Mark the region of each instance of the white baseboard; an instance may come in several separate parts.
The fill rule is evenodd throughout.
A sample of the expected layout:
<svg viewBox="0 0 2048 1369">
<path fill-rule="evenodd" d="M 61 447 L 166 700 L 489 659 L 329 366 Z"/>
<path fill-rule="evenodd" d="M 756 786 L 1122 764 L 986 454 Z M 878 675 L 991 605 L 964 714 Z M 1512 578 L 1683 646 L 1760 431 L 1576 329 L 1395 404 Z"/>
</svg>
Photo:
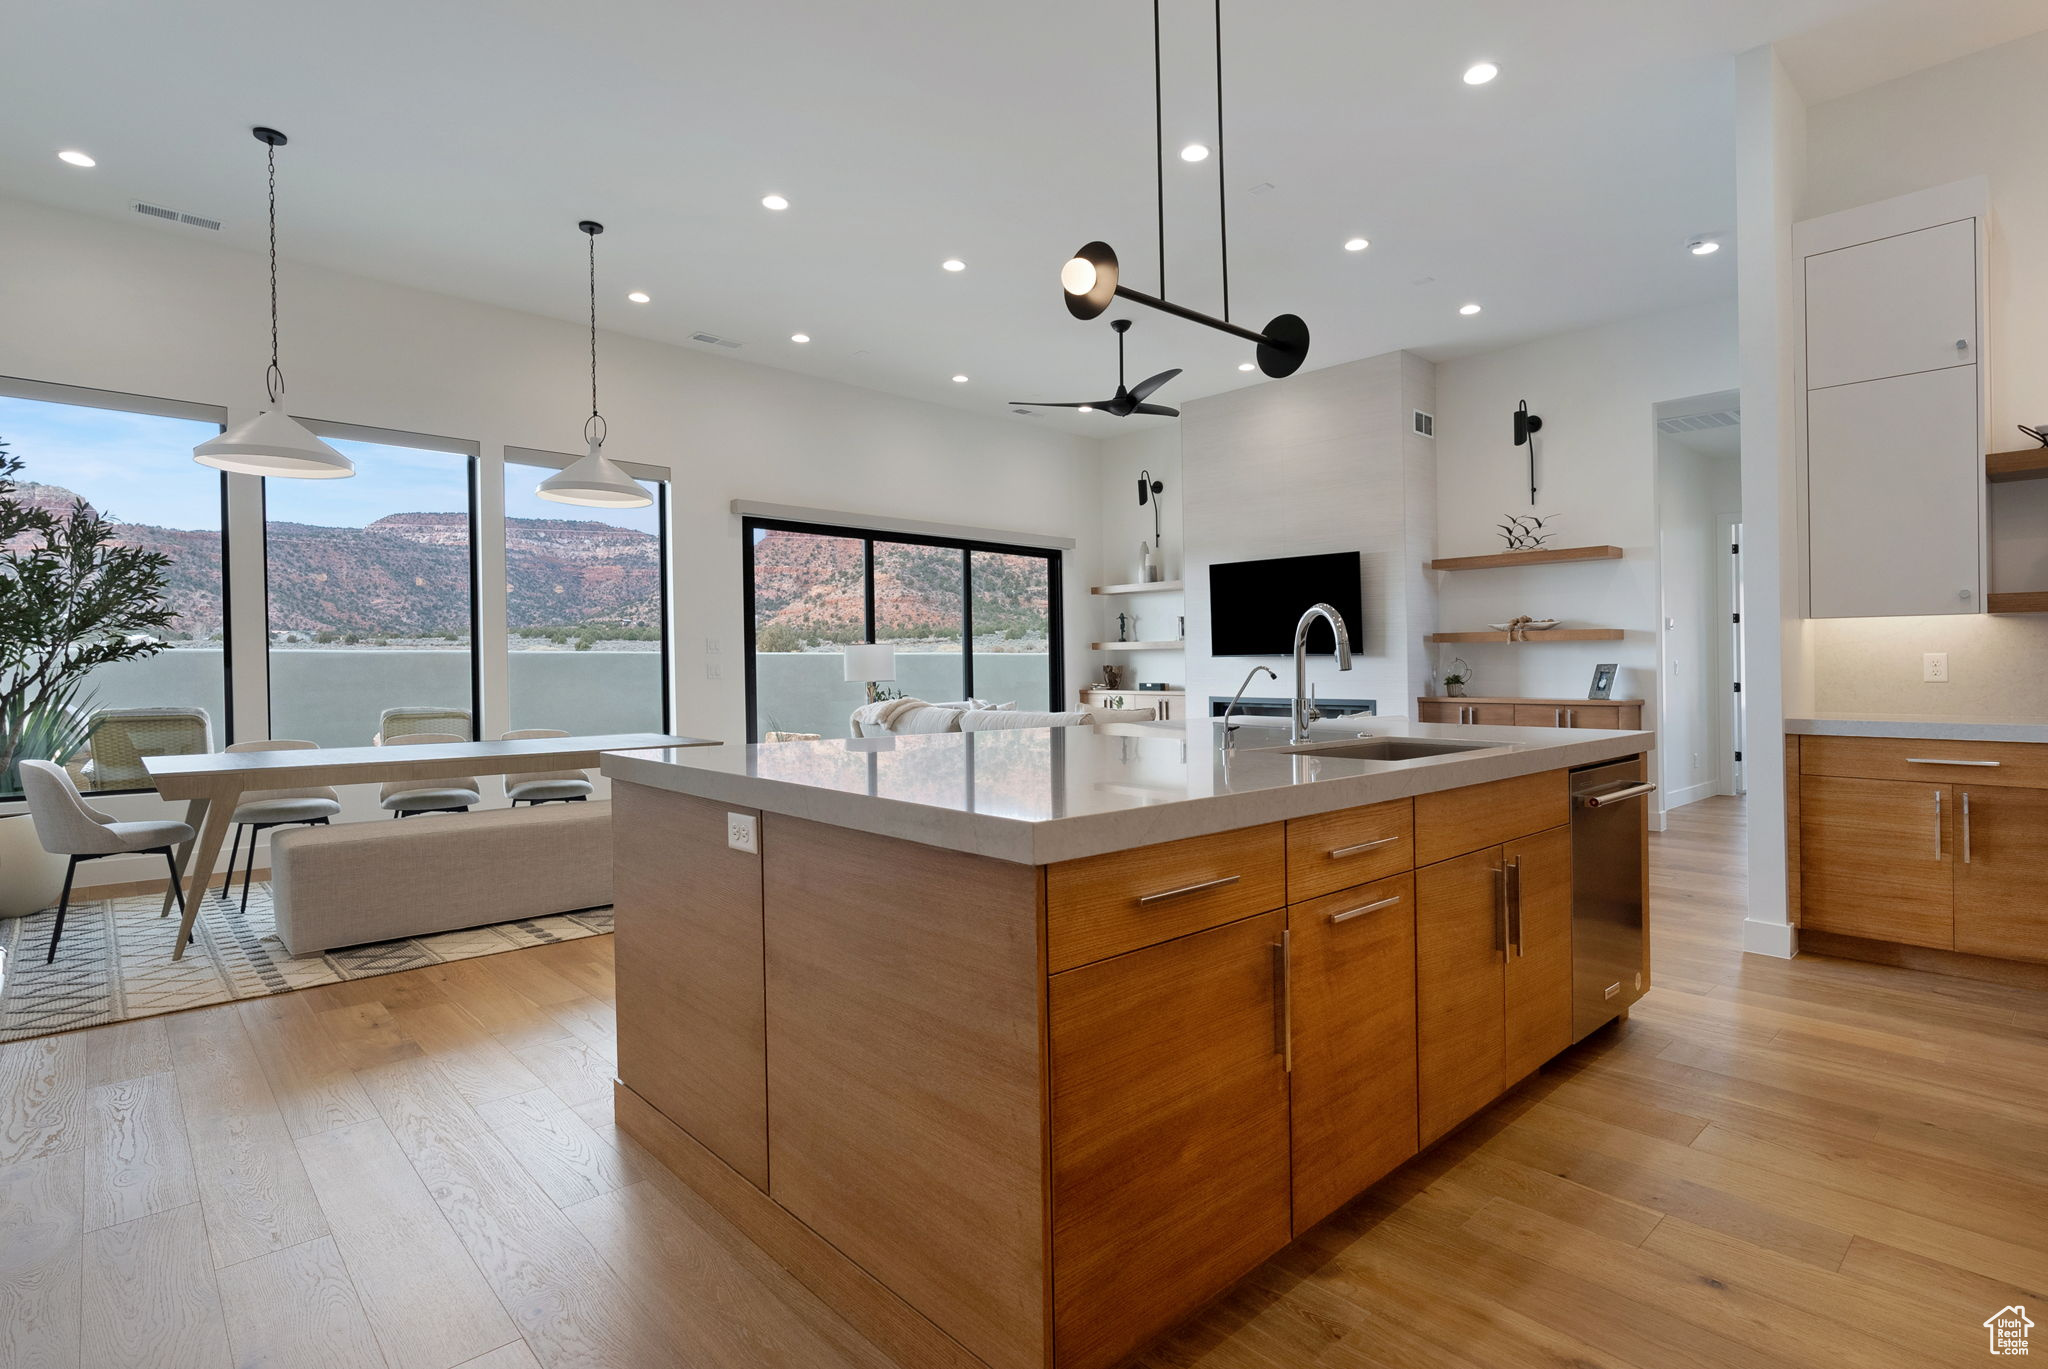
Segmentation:
<svg viewBox="0 0 2048 1369">
<path fill-rule="evenodd" d="M 1726 792 L 1718 782 L 1707 781 L 1680 789 L 1670 790 L 1665 796 L 1664 809 L 1668 811 Z"/>
<path fill-rule="evenodd" d="M 1793 958 L 1797 953 L 1797 929 L 1787 923 L 1749 918 L 1743 923 L 1743 948 L 1745 952 L 1785 959 Z"/>
</svg>

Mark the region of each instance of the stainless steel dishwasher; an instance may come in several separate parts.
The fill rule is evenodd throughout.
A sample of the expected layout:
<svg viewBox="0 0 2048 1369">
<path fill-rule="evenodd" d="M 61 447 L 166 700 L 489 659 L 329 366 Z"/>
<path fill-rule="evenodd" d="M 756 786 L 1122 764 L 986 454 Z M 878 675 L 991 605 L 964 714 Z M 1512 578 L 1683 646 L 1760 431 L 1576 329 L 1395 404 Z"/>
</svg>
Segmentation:
<svg viewBox="0 0 2048 1369">
<path fill-rule="evenodd" d="M 1626 1011 L 1644 990 L 1643 959 L 1647 917 L 1645 855 L 1648 797 L 1658 786 L 1640 779 L 1644 762 L 1638 758 L 1574 770 L 1571 775 L 1572 869 L 1573 1038 L 1575 1042 Z"/>
</svg>

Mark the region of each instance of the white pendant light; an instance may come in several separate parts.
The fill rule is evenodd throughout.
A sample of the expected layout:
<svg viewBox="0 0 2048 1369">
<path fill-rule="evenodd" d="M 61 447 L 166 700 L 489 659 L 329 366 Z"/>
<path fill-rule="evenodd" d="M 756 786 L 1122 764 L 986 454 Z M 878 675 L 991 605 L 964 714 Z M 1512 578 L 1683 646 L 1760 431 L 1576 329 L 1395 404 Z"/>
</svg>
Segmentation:
<svg viewBox="0 0 2048 1369">
<path fill-rule="evenodd" d="M 352 461 L 289 416 L 281 406 L 284 387 L 279 361 L 278 334 L 275 150 L 288 142 L 285 134 L 260 125 L 252 130 L 253 136 L 268 147 L 271 358 L 265 377 L 268 407 L 249 420 L 194 448 L 194 458 L 200 464 L 228 472 L 268 477 L 327 479 L 349 477 L 355 473 Z"/>
<path fill-rule="evenodd" d="M 585 437 L 589 444 L 587 455 L 537 486 L 537 496 L 559 503 L 611 508 L 644 507 L 654 502 L 647 490 L 601 452 L 608 428 L 598 409 L 595 256 L 595 237 L 604 230 L 602 224 L 586 220 L 577 225 L 589 239 L 589 273 L 591 388 L 592 410 L 585 426 Z"/>
</svg>

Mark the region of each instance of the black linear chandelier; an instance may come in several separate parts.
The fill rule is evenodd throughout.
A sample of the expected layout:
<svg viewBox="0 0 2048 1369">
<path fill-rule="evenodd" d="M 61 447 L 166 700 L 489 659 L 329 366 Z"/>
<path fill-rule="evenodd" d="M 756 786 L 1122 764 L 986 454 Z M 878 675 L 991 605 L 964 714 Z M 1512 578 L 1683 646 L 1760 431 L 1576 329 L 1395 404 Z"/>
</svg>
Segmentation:
<svg viewBox="0 0 2048 1369">
<path fill-rule="evenodd" d="M 1155 168 L 1161 292 L 1154 297 L 1120 283 L 1117 253 L 1104 241 L 1086 243 L 1063 266 L 1060 276 L 1067 307 L 1074 317 L 1088 321 L 1100 315 L 1116 297 L 1149 307 L 1255 343 L 1258 368 L 1270 378 L 1292 375 L 1305 361 L 1311 337 L 1303 318 L 1290 312 L 1271 319 L 1262 331 L 1254 331 L 1230 322 L 1227 214 L 1222 91 L 1222 45 L 1221 0 L 1214 0 L 1216 47 L 1217 162 L 1219 225 L 1221 236 L 1223 317 L 1218 319 L 1165 298 L 1165 236 L 1163 198 L 1163 106 L 1161 92 L 1159 3 L 1153 0 L 1153 32 L 1155 91 Z"/>
</svg>

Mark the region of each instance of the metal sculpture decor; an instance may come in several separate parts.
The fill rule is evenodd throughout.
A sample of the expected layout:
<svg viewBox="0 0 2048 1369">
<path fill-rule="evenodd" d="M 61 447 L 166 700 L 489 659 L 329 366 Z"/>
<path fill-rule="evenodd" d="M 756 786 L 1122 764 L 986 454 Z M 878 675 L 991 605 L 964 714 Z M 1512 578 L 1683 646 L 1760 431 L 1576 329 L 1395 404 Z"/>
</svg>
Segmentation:
<svg viewBox="0 0 2048 1369">
<path fill-rule="evenodd" d="M 1121 418 L 1134 414 L 1178 417 L 1179 409 L 1146 402 L 1149 396 L 1181 373 L 1181 368 L 1172 368 L 1149 377 L 1132 387 L 1125 385 L 1124 337 L 1131 327 L 1131 320 L 1117 319 L 1110 324 L 1117 335 L 1118 355 L 1118 384 L 1115 394 L 1110 399 L 1066 402 L 1036 401 L 1007 401 L 1011 406 L 1064 407 L 1087 411 L 1102 412 Z M 1141 482 L 1141 504 L 1144 499 Z"/>
<path fill-rule="evenodd" d="M 1556 520 L 1557 514 L 1546 519 L 1532 515 L 1506 514 L 1504 523 L 1496 525 L 1508 551 L 1532 551 L 1540 549 L 1557 535 L 1544 530 L 1548 524 Z"/>
<path fill-rule="evenodd" d="M 1165 238 L 1163 196 L 1163 107 L 1161 95 L 1159 0 L 1153 0 L 1153 32 L 1155 91 L 1155 180 L 1159 259 L 1159 294 L 1149 295 L 1121 284 L 1117 254 L 1105 241 L 1091 241 L 1080 248 L 1062 267 L 1060 278 L 1067 308 L 1074 317 L 1088 321 L 1103 313 L 1114 298 L 1122 298 L 1255 343 L 1258 368 L 1270 378 L 1292 375 L 1305 361 L 1310 341 L 1309 327 L 1297 314 L 1278 314 L 1259 332 L 1234 324 L 1230 318 L 1227 216 L 1222 89 L 1222 47 L 1221 0 L 1215 0 L 1218 209 L 1222 267 L 1222 315 L 1221 319 L 1167 300 L 1165 282 Z"/>
</svg>

